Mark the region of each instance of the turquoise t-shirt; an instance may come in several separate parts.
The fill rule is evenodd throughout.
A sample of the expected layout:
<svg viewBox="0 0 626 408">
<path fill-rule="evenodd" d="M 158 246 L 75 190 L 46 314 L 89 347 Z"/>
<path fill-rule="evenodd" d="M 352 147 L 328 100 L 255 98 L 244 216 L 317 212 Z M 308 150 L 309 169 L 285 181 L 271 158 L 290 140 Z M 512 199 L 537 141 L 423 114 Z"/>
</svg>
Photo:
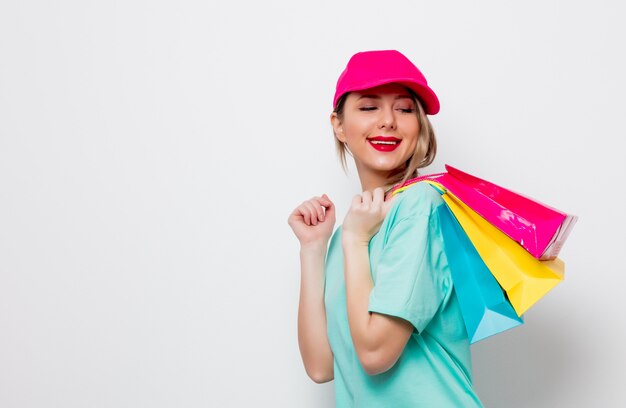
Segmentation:
<svg viewBox="0 0 626 408">
<path fill-rule="evenodd" d="M 483 407 L 472 386 L 470 346 L 443 246 L 440 223 L 437 214 L 437 207 L 445 204 L 439 193 L 427 183 L 416 183 L 399 194 L 385 218 L 377 234 L 373 236 L 369 244 L 370 268 L 374 285 L 369 298 L 369 311 L 400 317 L 412 323 L 415 329 L 399 359 L 391 369 L 378 375 L 368 375 L 361 366 L 355 351 L 348 324 L 341 238 L 341 227 L 337 228 L 331 239 L 325 266 L 325 301 L 329 342 L 334 355 L 334 374 L 337 407 L 383 407 L 388 408 L 419 407 L 454 408 Z"/>
</svg>

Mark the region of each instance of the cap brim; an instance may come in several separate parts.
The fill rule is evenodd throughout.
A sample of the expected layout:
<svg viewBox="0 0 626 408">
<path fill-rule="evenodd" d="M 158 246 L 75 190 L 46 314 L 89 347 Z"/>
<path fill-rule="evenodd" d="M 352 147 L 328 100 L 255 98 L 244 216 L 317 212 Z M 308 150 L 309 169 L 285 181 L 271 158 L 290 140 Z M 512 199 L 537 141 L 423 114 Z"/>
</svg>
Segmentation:
<svg viewBox="0 0 626 408">
<path fill-rule="evenodd" d="M 438 98 L 432 89 L 426 85 L 417 82 L 410 78 L 394 78 L 392 79 L 387 79 L 370 82 L 345 89 L 342 95 L 348 92 L 359 91 L 390 83 L 398 83 L 409 88 L 415 92 L 424 106 L 425 114 L 434 115 L 440 111 L 440 104 Z M 336 106 L 337 101 L 341 95 L 338 95 L 334 102 L 334 106 Z"/>
</svg>

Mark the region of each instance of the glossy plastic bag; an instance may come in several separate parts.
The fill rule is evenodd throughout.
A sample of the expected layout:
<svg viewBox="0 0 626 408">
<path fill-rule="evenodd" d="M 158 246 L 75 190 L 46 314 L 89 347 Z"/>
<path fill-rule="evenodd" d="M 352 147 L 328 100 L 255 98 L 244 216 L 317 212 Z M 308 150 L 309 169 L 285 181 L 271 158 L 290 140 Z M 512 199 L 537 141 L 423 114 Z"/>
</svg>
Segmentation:
<svg viewBox="0 0 626 408">
<path fill-rule="evenodd" d="M 576 216 L 565 213 L 527 197 L 446 165 L 447 173 L 432 179 L 443 185 L 464 203 L 527 250 L 535 258 L 545 260 L 556 258 L 563 244 L 577 220 Z"/>
<path fill-rule="evenodd" d="M 507 294 L 508 299 L 518 315 L 522 316 L 527 310 L 564 279 L 564 263 L 559 259 L 539 261 L 529 253 L 516 242 L 484 219 L 460 200 L 448 190 L 442 197 L 479 254 L 482 260 Z M 434 184 L 439 188 L 445 191 L 445 187 L 433 181 L 426 181 Z"/>
<path fill-rule="evenodd" d="M 438 215 L 441 223 L 445 249 L 452 277 L 456 295 L 459 302 L 470 343 L 474 343 L 488 337 L 523 324 L 523 319 L 517 315 L 498 283 L 487 267 L 452 213 L 448 207 L 443 205 L 438 208 Z"/>
</svg>

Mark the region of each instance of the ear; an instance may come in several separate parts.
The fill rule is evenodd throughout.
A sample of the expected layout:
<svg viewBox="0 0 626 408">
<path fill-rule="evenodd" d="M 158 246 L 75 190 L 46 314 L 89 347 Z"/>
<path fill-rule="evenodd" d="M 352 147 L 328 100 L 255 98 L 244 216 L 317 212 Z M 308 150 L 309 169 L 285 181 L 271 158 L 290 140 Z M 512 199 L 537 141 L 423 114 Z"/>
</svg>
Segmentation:
<svg viewBox="0 0 626 408">
<path fill-rule="evenodd" d="M 330 116 L 330 121 L 334 131 L 335 135 L 340 142 L 344 142 L 345 143 L 347 139 L 345 137 L 342 124 L 338 117 L 336 112 L 332 112 Z"/>
</svg>

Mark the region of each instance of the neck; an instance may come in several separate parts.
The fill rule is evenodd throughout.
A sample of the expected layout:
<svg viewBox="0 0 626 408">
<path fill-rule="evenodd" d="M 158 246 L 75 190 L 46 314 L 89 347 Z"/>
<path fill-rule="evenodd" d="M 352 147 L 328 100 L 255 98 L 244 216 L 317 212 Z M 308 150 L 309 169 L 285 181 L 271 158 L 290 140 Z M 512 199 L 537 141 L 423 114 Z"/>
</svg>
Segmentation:
<svg viewBox="0 0 626 408">
<path fill-rule="evenodd" d="M 391 188 L 396 180 L 400 177 L 400 173 L 404 173 L 404 169 L 396 169 L 389 171 L 377 171 L 364 167 L 357 162 L 356 165 L 359 176 L 361 182 L 361 186 L 363 191 L 367 190 L 372 191 L 379 186 L 386 191 Z"/>
</svg>

